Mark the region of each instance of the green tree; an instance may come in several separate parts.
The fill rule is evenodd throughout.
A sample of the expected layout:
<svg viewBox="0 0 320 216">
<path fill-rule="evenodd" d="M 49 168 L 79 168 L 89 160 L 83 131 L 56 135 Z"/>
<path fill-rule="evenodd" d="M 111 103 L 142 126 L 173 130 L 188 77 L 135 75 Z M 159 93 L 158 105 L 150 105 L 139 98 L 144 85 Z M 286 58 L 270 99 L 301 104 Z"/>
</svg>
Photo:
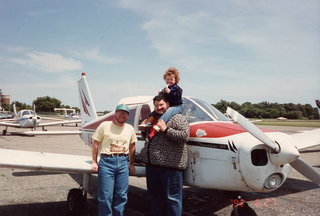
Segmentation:
<svg viewBox="0 0 320 216">
<path fill-rule="evenodd" d="M 304 105 L 306 114 L 305 118 L 306 117 L 310 119 L 314 119 L 315 118 L 313 108 L 310 104 L 306 104 Z"/>
<path fill-rule="evenodd" d="M 13 101 L 10 106 L 10 111 L 13 111 L 13 104 L 17 105 L 16 106 L 16 107 L 17 112 L 21 111 L 19 110 L 30 109 L 28 110 L 32 109 L 32 106 L 28 105 L 28 104 L 17 101 Z"/>
<path fill-rule="evenodd" d="M 223 113 L 225 113 L 226 110 L 228 106 L 228 102 L 224 100 L 220 100 L 218 103 L 214 104 L 211 105 L 213 106 Z"/>
<path fill-rule="evenodd" d="M 223 113 L 225 113 L 228 106 L 229 107 L 230 107 L 235 110 L 240 110 L 241 108 L 241 107 L 238 103 L 234 102 L 228 102 L 224 100 L 221 99 L 218 103 L 214 104 L 210 104 L 213 106 Z"/>
<path fill-rule="evenodd" d="M 55 98 L 47 96 L 43 96 L 45 97 L 39 97 L 35 100 L 33 101 L 33 105 L 35 105 L 37 113 L 38 112 L 54 112 L 54 108 L 60 108 L 61 106 L 61 101 Z"/>
</svg>

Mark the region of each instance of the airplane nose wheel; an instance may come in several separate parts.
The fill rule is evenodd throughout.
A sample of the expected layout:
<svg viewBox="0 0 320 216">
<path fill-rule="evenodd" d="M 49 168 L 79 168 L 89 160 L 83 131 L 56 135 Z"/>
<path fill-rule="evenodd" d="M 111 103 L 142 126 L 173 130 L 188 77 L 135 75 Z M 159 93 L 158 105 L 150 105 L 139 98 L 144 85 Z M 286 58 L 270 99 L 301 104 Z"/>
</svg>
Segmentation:
<svg viewBox="0 0 320 216">
<path fill-rule="evenodd" d="M 85 193 L 80 189 L 78 189 L 74 188 L 76 189 L 71 189 L 68 194 L 67 201 L 69 215 L 74 216 L 87 216 L 88 214 L 87 210 L 86 193 Z"/>
</svg>

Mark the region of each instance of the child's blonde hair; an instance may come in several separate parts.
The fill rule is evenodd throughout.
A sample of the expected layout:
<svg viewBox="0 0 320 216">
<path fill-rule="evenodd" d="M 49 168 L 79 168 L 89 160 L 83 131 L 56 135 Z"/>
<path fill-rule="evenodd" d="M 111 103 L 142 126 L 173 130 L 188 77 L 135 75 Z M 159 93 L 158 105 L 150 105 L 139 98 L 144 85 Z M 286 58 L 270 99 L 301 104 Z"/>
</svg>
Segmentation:
<svg viewBox="0 0 320 216">
<path fill-rule="evenodd" d="M 173 75 L 175 76 L 175 80 L 177 84 L 179 83 L 180 79 L 180 72 L 175 67 L 171 67 L 167 69 L 167 71 L 163 74 L 163 78 L 165 81 L 166 77 L 167 76 Z"/>
</svg>

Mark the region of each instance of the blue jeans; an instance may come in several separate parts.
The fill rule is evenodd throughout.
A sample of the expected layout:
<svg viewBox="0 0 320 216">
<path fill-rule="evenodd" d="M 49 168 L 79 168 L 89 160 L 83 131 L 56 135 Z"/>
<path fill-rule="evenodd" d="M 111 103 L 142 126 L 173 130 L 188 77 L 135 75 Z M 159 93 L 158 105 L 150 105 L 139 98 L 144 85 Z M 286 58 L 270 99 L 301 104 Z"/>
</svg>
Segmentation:
<svg viewBox="0 0 320 216">
<path fill-rule="evenodd" d="M 172 169 L 168 168 L 160 167 L 149 165 L 146 166 L 146 171 L 147 185 L 148 191 L 151 197 L 151 205 L 154 216 L 182 216 L 182 203 L 183 181 L 183 170 Z"/>
<path fill-rule="evenodd" d="M 167 123 L 174 115 L 179 113 L 182 114 L 183 110 L 183 108 L 182 104 L 180 105 L 169 107 L 168 111 L 167 109 L 166 111 L 160 118 L 159 120 L 162 120 Z"/>
<path fill-rule="evenodd" d="M 98 200 L 99 216 L 120 216 L 124 215 L 125 206 L 127 202 L 128 182 L 129 175 L 128 162 L 127 156 L 117 156 L 111 157 L 101 156 L 99 163 L 98 174 Z"/>
</svg>

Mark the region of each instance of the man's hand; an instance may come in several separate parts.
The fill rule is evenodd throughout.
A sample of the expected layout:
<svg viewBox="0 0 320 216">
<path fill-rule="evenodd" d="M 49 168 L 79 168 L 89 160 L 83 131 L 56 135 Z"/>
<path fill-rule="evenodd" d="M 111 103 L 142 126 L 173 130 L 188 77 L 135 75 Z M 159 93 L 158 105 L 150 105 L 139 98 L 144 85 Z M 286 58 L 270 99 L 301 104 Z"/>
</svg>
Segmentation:
<svg viewBox="0 0 320 216">
<path fill-rule="evenodd" d="M 130 175 L 134 175 L 135 173 L 135 168 L 134 164 L 130 164 L 129 167 L 129 173 Z"/>
<path fill-rule="evenodd" d="M 166 130 L 167 126 L 165 122 L 163 120 L 159 120 L 157 124 L 162 132 Z"/>
<path fill-rule="evenodd" d="M 92 162 L 91 166 L 91 170 L 94 172 L 98 172 L 98 166 L 97 162 Z"/>
</svg>

